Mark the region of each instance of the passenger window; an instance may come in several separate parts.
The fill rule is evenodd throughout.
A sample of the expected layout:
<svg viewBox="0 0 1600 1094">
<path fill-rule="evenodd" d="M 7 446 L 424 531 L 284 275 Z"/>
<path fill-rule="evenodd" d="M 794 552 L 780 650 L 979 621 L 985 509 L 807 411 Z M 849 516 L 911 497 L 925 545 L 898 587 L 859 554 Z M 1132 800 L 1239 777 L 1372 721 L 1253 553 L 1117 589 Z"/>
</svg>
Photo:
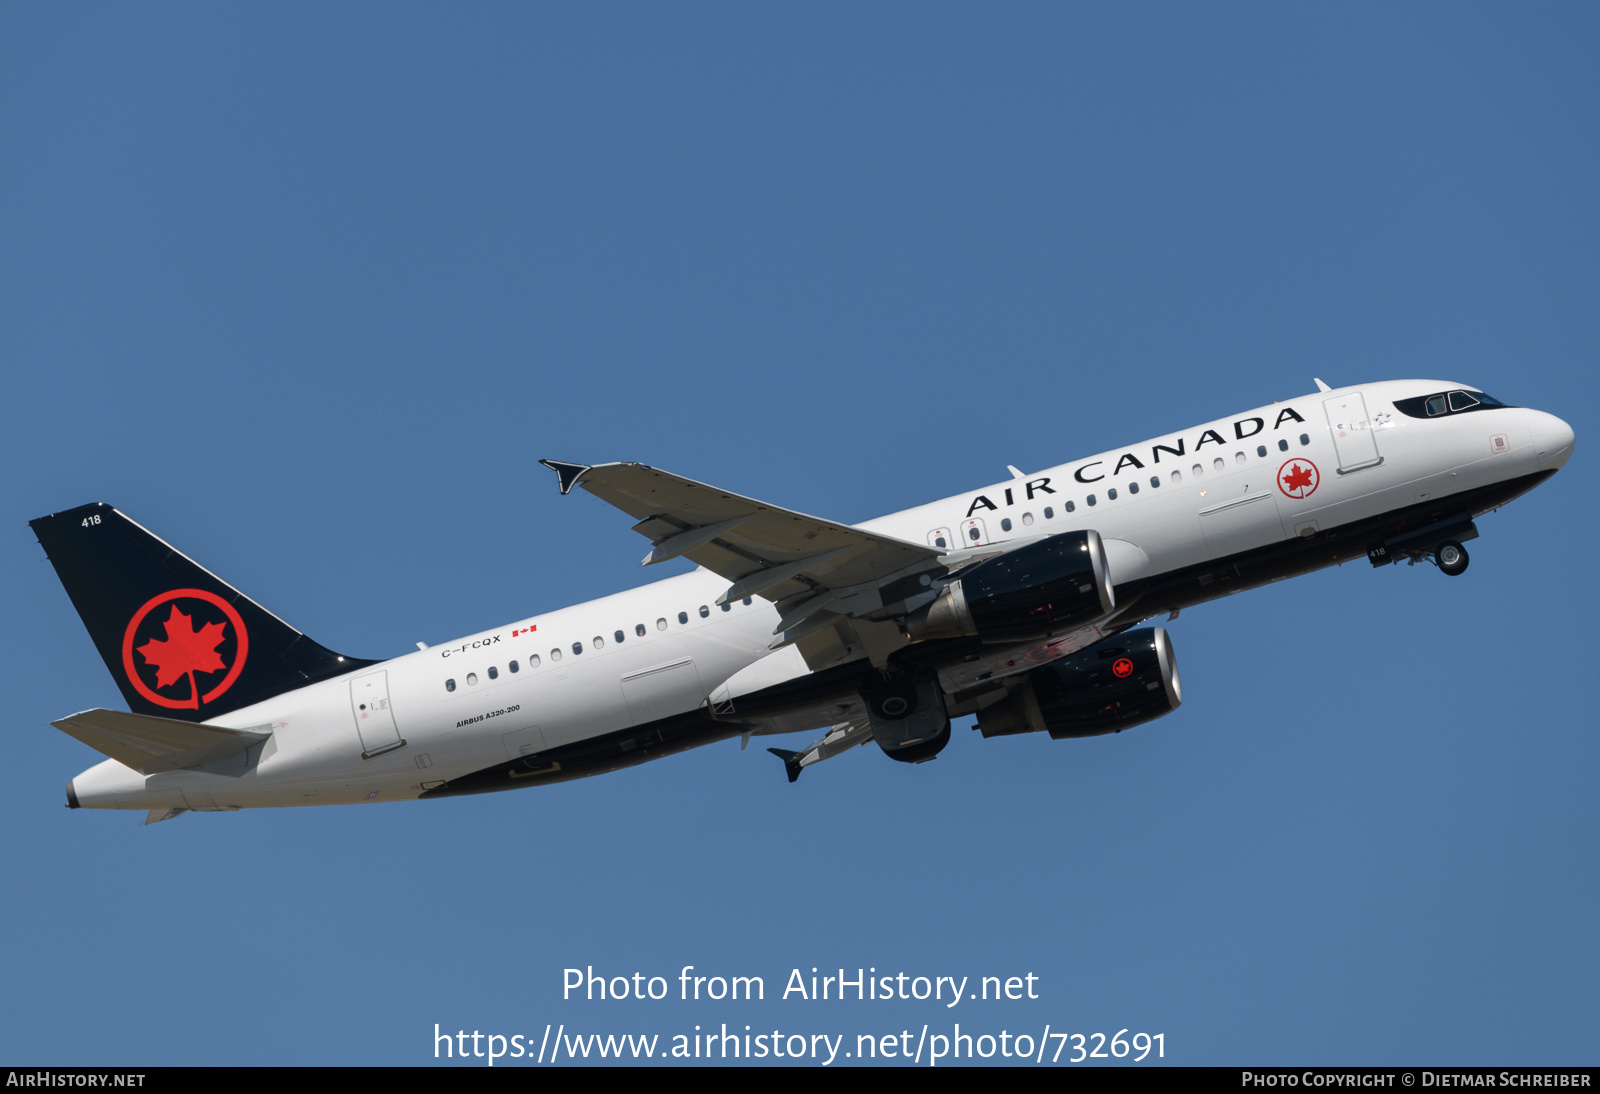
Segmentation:
<svg viewBox="0 0 1600 1094">
<path fill-rule="evenodd" d="M 1278 444 L 1279 451 L 1287 451 L 1289 447 L 1288 441 L 1285 439 L 1279 439 Z"/>
<path fill-rule="evenodd" d="M 1213 468 L 1217 471 L 1222 471 L 1225 467 L 1225 461 L 1220 457 L 1216 457 L 1213 462 Z"/>
<path fill-rule="evenodd" d="M 1299 439 L 1302 446 L 1309 446 L 1310 442 L 1310 437 L 1306 434 L 1301 434 Z"/>
<path fill-rule="evenodd" d="M 541 663 L 541 659 L 539 655 L 535 654 L 529 656 L 528 661 L 529 668 L 535 668 L 539 667 Z"/>
<path fill-rule="evenodd" d="M 731 603 L 723 603 L 720 607 L 723 612 L 727 612 L 731 610 Z"/>
<path fill-rule="evenodd" d="M 558 648 L 550 650 L 550 657 L 553 662 L 559 662 L 562 658 L 562 651 Z"/>
<path fill-rule="evenodd" d="M 446 680 L 445 685 L 447 692 L 454 692 L 456 689 L 456 681 L 452 678 Z"/>
<path fill-rule="evenodd" d="M 620 645 L 625 639 L 625 632 L 620 629 L 614 632 L 614 641 Z"/>
<path fill-rule="evenodd" d="M 1258 446 L 1257 451 L 1258 457 L 1265 458 L 1268 454 L 1268 450 L 1263 444 L 1262 446 Z"/>
<path fill-rule="evenodd" d="M 592 640 L 592 648 L 597 650 L 603 648 L 605 643 L 603 637 L 599 636 L 595 636 Z"/>
<path fill-rule="evenodd" d="M 1072 500 L 1067 500 L 1064 504 L 1064 512 L 1070 513 L 1075 511 L 1075 502 Z"/>
<path fill-rule="evenodd" d="M 1201 477 L 1203 474 L 1203 466 L 1197 463 L 1192 468 L 1192 475 L 1196 477 Z"/>
<path fill-rule="evenodd" d="M 1137 494 L 1140 488 L 1138 483 L 1135 481 L 1131 481 L 1128 485 L 1129 494 Z"/>
<path fill-rule="evenodd" d="M 1034 523 L 1034 519 L 1032 513 L 1024 513 L 1022 519 L 1023 526 L 1030 526 Z"/>
<path fill-rule="evenodd" d="M 1158 488 L 1162 484 L 1158 475 L 1153 475 L 1150 479 L 1150 484 L 1152 488 Z M 1177 472 L 1174 472 L 1174 476 L 1176 476 Z"/>
<path fill-rule="evenodd" d="M 664 617 L 658 619 L 656 622 L 656 629 L 659 631 L 665 631 L 668 625 L 667 621 Z"/>
<path fill-rule="evenodd" d="M 753 597 L 745 597 L 742 601 L 743 605 L 750 606 L 753 602 Z"/>
<path fill-rule="evenodd" d="M 583 648 L 581 642 L 574 642 L 571 648 L 574 655 L 581 655 Z"/>
<path fill-rule="evenodd" d="M 1429 416 L 1434 416 L 1443 414 L 1447 412 L 1446 401 L 1446 396 L 1442 394 L 1428 398 L 1426 402 L 1426 411 Z"/>
<path fill-rule="evenodd" d="M 701 618 L 708 618 L 710 613 L 708 606 L 702 605 L 699 609 L 699 614 Z"/>
<path fill-rule="evenodd" d="M 978 527 L 974 526 L 969 529 L 969 536 L 974 541 L 978 541 L 981 537 L 981 533 Z"/>
<path fill-rule="evenodd" d="M 516 673 L 520 671 L 519 664 L 516 660 L 511 660 L 508 664 L 509 671 Z"/>
<path fill-rule="evenodd" d="M 499 677 L 498 668 L 494 666 L 490 666 L 487 671 L 488 678 L 493 681 Z"/>
<path fill-rule="evenodd" d="M 677 614 L 680 625 L 687 625 L 689 618 L 687 612 L 681 612 Z"/>
<path fill-rule="evenodd" d="M 1043 515 L 1046 520 L 1053 519 L 1054 513 L 1053 507 L 1047 507 L 1043 511 Z"/>
<path fill-rule="evenodd" d="M 1478 405 L 1480 401 L 1463 391 L 1454 391 L 1449 394 L 1449 404 L 1451 411 L 1460 411 Z"/>
<path fill-rule="evenodd" d="M 646 627 L 642 622 L 636 625 L 635 632 L 637 636 L 642 637 L 646 635 L 647 632 Z M 664 628 L 664 621 L 661 622 Z"/>
<path fill-rule="evenodd" d="M 466 684 L 473 687 L 477 682 L 477 677 L 475 673 L 469 673 L 466 677 Z"/>
<path fill-rule="evenodd" d="M 1087 496 L 1086 502 L 1090 507 L 1095 506 L 1097 503 L 1096 497 L 1093 493 Z"/>
<path fill-rule="evenodd" d="M 1003 518 L 1001 521 L 1001 527 L 1003 532 L 1009 532 L 1012 528 L 1012 521 L 1008 518 Z"/>
<path fill-rule="evenodd" d="M 1107 490 L 1108 500 L 1117 500 L 1117 491 L 1114 487 Z"/>
<path fill-rule="evenodd" d="M 1175 469 L 1170 473 L 1170 478 L 1173 483 L 1177 483 L 1181 482 L 1181 471 Z"/>
</svg>

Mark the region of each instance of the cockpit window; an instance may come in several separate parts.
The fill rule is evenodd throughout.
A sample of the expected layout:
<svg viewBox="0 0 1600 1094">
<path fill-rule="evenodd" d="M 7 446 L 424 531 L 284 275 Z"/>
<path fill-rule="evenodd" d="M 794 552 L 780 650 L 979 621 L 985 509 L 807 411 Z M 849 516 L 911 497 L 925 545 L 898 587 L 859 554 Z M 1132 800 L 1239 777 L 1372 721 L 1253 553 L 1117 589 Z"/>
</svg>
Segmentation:
<svg viewBox="0 0 1600 1094">
<path fill-rule="evenodd" d="M 1504 403 L 1482 391 L 1457 390 L 1395 401 L 1394 407 L 1405 415 L 1416 418 L 1435 418 L 1450 414 L 1506 407 Z"/>
</svg>

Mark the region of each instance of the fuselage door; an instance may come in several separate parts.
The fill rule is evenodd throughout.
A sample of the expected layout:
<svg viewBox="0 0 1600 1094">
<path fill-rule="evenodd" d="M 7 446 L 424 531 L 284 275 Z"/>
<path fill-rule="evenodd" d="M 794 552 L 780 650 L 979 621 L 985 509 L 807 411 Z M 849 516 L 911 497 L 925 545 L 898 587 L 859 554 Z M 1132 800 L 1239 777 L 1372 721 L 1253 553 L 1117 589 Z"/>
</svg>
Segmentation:
<svg viewBox="0 0 1600 1094">
<path fill-rule="evenodd" d="M 928 545 L 944 551 L 953 550 L 954 538 L 948 528 L 938 528 L 929 532 L 927 539 Z"/>
<path fill-rule="evenodd" d="M 641 725 L 694 709 L 703 702 L 705 695 L 694 661 L 687 655 L 675 660 L 633 672 L 621 677 L 621 688 L 628 707 L 632 725 Z"/>
<path fill-rule="evenodd" d="M 406 742 L 400 737 L 388 694 L 386 670 L 379 670 L 353 678 L 350 684 L 351 706 L 362 748 L 363 758 L 369 758 L 402 747 Z"/>
<path fill-rule="evenodd" d="M 1355 392 L 1324 400 L 1325 413 L 1334 440 L 1338 461 L 1338 471 L 1345 473 L 1381 463 L 1382 458 L 1378 451 L 1375 433 L 1367 414 L 1362 393 Z"/>
<path fill-rule="evenodd" d="M 969 548 L 985 544 L 988 540 L 985 524 L 981 518 L 968 518 L 962 522 L 961 529 L 960 547 Z"/>
</svg>

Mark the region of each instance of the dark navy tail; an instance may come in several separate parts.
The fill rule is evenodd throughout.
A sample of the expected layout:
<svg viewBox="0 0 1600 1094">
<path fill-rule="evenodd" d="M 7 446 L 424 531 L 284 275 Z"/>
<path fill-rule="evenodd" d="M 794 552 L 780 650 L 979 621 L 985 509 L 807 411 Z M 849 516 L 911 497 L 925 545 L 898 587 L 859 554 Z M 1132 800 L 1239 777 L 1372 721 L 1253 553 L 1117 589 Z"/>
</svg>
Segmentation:
<svg viewBox="0 0 1600 1094">
<path fill-rule="evenodd" d="M 337 676 L 375 662 L 338 655 L 314 642 L 110 506 L 98 502 L 29 522 L 132 711 L 199 722 L 320 680 Z"/>
</svg>

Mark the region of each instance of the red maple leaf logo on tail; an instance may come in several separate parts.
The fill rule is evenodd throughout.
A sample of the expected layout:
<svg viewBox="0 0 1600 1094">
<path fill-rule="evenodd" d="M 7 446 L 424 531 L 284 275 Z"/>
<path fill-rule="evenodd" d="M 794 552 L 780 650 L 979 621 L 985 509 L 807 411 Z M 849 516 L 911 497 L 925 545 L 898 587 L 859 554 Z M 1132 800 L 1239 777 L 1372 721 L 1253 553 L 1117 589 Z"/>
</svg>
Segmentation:
<svg viewBox="0 0 1600 1094">
<path fill-rule="evenodd" d="M 196 632 L 191 617 L 182 613 L 175 603 L 164 625 L 167 636 L 166 640 L 152 639 L 138 648 L 145 661 L 157 669 L 156 687 L 163 688 L 172 685 L 185 675 L 189 677 L 191 700 L 186 706 L 199 707 L 199 691 L 194 679 L 194 672 L 213 673 L 227 668 L 215 648 L 225 640 L 224 623 L 207 623 Z"/>
</svg>

